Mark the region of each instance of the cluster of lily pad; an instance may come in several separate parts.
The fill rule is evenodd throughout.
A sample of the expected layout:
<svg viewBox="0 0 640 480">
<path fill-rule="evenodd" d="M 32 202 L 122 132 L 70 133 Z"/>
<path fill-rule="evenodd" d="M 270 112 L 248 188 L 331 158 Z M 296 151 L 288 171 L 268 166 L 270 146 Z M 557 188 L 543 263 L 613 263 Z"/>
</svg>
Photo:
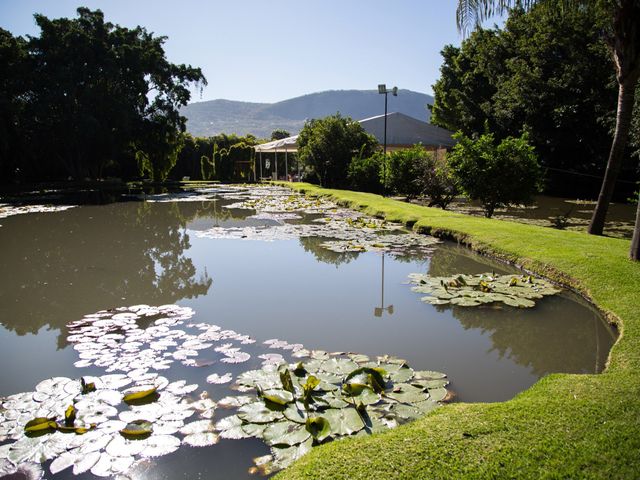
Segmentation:
<svg viewBox="0 0 640 480">
<path fill-rule="evenodd" d="M 409 275 L 410 281 L 413 285 L 412 291 L 425 294 L 421 301 L 434 305 L 443 305 L 448 304 L 466 307 L 495 303 L 502 303 L 509 306 L 521 308 L 529 308 L 535 306 L 535 300 L 559 293 L 560 289 L 546 280 L 528 275 L 501 275 L 493 273 L 486 273 L 474 275 L 459 274 L 448 277 L 433 277 L 427 274 L 414 273 Z"/>
<path fill-rule="evenodd" d="M 224 207 L 229 208 L 239 208 L 256 210 L 255 218 L 278 221 L 278 225 L 235 227 L 213 227 L 207 230 L 194 232 L 196 236 L 205 238 L 259 240 L 267 241 L 280 240 L 288 240 L 307 237 L 320 237 L 328 239 L 319 246 L 335 252 L 356 252 L 375 251 L 393 254 L 404 254 L 409 250 L 430 253 L 435 245 L 440 242 L 436 238 L 412 233 L 393 233 L 403 230 L 401 225 L 391 223 L 340 207 L 334 203 L 322 198 L 309 198 L 281 187 L 263 186 L 263 187 L 219 193 L 221 198 L 233 198 L 242 200 Z M 285 221 L 302 218 L 301 214 L 322 215 L 306 224 L 292 224 Z"/>
<path fill-rule="evenodd" d="M 365 435 L 381 431 L 420 417 L 435 408 L 448 396 L 446 375 L 442 373 L 430 371 L 415 371 L 402 359 L 386 356 L 373 360 L 362 354 L 332 354 L 322 351 L 299 350 L 295 356 L 309 355 L 310 359 L 293 364 L 268 365 L 259 370 L 248 371 L 240 375 L 236 381 L 238 390 L 256 392 L 253 396 L 246 395 L 224 399 L 223 404 L 238 407 L 238 412 L 217 422 L 216 427 L 222 438 L 236 439 L 252 437 L 263 439 L 271 448 L 271 455 L 254 459 L 255 465 L 252 471 L 267 474 L 285 467 L 306 453 L 315 445 L 353 435 Z"/>
<path fill-rule="evenodd" d="M 274 338 L 262 342 L 269 351 L 253 353 L 262 361 L 262 369 L 242 372 L 230 388 L 243 393 L 214 402 L 206 391 L 197 392 L 199 385 L 181 380 L 171 381 L 157 372 L 169 370 L 176 362 L 187 367 L 206 367 L 213 364 L 242 364 L 252 358 L 241 346 L 256 343 L 251 337 L 205 323 L 192 323 L 193 309 L 173 305 L 155 306 L 136 305 L 100 311 L 68 324 L 68 340 L 81 357 L 75 364 L 77 368 L 96 367 L 106 370 L 107 375 L 76 378 L 57 377 L 40 382 L 33 391 L 0 398 L 0 476 L 20 473 L 41 479 L 44 474 L 40 465 L 46 462 L 52 475 L 69 468 L 75 475 L 89 471 L 96 476 L 113 476 L 132 469 L 140 462 L 173 452 L 181 446 L 202 447 L 213 445 L 221 438 L 261 438 L 271 447 L 271 455 L 257 459 L 252 471 L 266 473 L 283 468 L 317 444 L 351 435 L 369 434 L 415 418 L 432 409 L 447 396 L 445 375 L 437 372 L 416 372 L 402 360 L 391 357 L 379 357 L 373 360 L 364 355 L 333 353 L 307 349 L 301 344 Z M 235 380 L 232 373 L 209 373 L 205 382 L 222 386 Z M 237 409 L 236 413 L 221 419 L 214 419 L 219 407 Z"/>
<path fill-rule="evenodd" d="M 97 476 L 112 476 L 128 471 L 140 460 L 157 457 L 174 452 L 182 444 L 193 446 L 212 445 L 218 441 L 218 435 L 213 432 L 211 418 L 215 409 L 215 402 L 207 398 L 191 399 L 185 394 L 196 389 L 197 385 L 185 385 L 184 380 L 171 383 L 165 378 L 159 376 L 150 381 L 135 381 L 123 373 L 77 379 L 55 377 L 39 383 L 33 392 L 21 393 L 2 399 L 0 410 L 0 440 L 13 440 L 0 447 L 0 475 L 7 475 L 26 468 L 38 472 L 36 465 L 52 460 L 48 470 L 54 474 L 71 467 L 75 475 L 88 471 Z M 197 414 L 202 419 L 186 423 L 186 419 Z"/>
<path fill-rule="evenodd" d="M 36 205 L 22 205 L 0 204 L 0 218 L 4 218 L 15 215 L 31 213 L 48 213 L 68 210 L 75 207 L 75 205 L 44 205 L 40 204 Z"/>
<path fill-rule="evenodd" d="M 104 368 L 108 372 L 122 371 L 137 380 L 152 378 L 155 374 L 148 371 L 169 369 L 172 363 L 178 361 L 187 366 L 204 366 L 197 358 L 203 350 L 211 349 L 213 342 L 227 341 L 213 350 L 224 356 L 219 361 L 223 363 L 242 363 L 251 358 L 249 354 L 234 346 L 230 341 L 235 341 L 242 345 L 255 343 L 254 339 L 231 330 L 222 330 L 219 326 L 203 323 L 192 325 L 200 333 L 191 335 L 183 329 L 173 328 L 182 325 L 193 316 L 194 312 L 190 308 L 171 305 L 156 307 L 145 305 L 136 305 L 97 312 L 86 316 L 82 319 L 68 324 L 70 334 L 66 339 L 74 345 L 74 349 L 79 352 L 80 360 L 75 363 L 76 367 L 88 367 L 93 365 Z M 142 321 L 151 324 L 146 328 L 142 328 L 138 323 Z"/>
</svg>

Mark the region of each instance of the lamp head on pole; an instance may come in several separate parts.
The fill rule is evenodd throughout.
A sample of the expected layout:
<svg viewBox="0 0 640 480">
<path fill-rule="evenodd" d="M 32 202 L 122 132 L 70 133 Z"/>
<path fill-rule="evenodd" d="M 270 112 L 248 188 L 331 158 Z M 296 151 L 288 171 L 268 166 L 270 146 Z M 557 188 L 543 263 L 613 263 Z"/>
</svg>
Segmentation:
<svg viewBox="0 0 640 480">
<path fill-rule="evenodd" d="M 392 92 L 393 96 L 397 96 L 398 91 L 398 87 L 396 86 L 394 86 L 392 90 Z"/>
<path fill-rule="evenodd" d="M 386 84 L 379 84 L 378 87 L 378 92 L 379 94 L 383 94 L 387 93 L 386 86 Z"/>
</svg>

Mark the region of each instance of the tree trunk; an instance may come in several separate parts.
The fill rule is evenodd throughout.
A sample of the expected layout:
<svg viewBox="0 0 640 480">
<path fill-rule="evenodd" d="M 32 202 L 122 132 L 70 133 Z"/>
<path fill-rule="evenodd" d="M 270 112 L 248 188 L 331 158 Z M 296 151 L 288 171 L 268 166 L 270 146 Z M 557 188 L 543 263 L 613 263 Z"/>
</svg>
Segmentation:
<svg viewBox="0 0 640 480">
<path fill-rule="evenodd" d="M 614 189 L 615 184 L 622 162 L 624 151 L 626 146 L 631 122 L 634 103 L 635 83 L 633 78 L 625 81 L 619 84 L 618 105 L 616 119 L 616 126 L 613 140 L 601 189 L 595 209 L 589 226 L 588 233 L 596 235 L 602 235 L 607 211 Z"/>
<path fill-rule="evenodd" d="M 630 253 L 629 255 L 631 260 L 638 261 L 640 260 L 640 193 L 639 191 L 638 205 L 636 214 L 636 218 L 633 236 L 631 242 Z"/>
</svg>

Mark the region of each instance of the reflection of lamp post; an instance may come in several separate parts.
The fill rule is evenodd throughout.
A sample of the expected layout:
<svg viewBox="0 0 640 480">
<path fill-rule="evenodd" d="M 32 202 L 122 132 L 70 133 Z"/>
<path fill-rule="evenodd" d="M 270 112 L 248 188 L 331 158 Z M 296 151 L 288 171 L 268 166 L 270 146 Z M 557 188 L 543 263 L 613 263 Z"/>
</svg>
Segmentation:
<svg viewBox="0 0 640 480">
<path fill-rule="evenodd" d="M 386 164 L 387 160 L 386 156 L 387 142 L 387 101 L 388 93 L 392 93 L 393 96 L 397 96 L 398 87 L 394 87 L 390 90 L 386 89 L 386 84 L 378 84 L 378 93 L 386 95 L 385 96 L 384 125 L 383 148 L 384 157 L 383 158 L 383 195 L 386 195 Z"/>
<path fill-rule="evenodd" d="M 384 306 L 384 253 L 382 253 L 382 258 L 381 281 L 381 307 L 374 307 L 374 315 L 380 318 L 385 310 L 391 315 L 392 315 L 394 311 L 393 309 L 393 305 Z"/>
</svg>

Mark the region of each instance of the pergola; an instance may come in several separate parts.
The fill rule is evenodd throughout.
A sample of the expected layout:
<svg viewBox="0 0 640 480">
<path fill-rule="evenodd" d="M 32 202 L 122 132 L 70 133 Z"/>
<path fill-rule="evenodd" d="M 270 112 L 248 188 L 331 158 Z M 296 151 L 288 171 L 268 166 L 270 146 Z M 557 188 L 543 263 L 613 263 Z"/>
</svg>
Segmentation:
<svg viewBox="0 0 640 480">
<path fill-rule="evenodd" d="M 263 169 L 262 152 L 275 154 L 275 172 L 276 179 L 278 178 L 277 161 L 277 153 L 284 153 L 285 157 L 285 178 L 288 178 L 288 153 L 297 153 L 297 143 L 298 135 L 289 137 L 254 146 L 255 151 L 259 153 L 259 167 L 260 179 L 263 179 Z M 298 163 L 298 176 L 299 174 L 299 165 Z"/>
</svg>

